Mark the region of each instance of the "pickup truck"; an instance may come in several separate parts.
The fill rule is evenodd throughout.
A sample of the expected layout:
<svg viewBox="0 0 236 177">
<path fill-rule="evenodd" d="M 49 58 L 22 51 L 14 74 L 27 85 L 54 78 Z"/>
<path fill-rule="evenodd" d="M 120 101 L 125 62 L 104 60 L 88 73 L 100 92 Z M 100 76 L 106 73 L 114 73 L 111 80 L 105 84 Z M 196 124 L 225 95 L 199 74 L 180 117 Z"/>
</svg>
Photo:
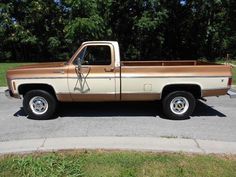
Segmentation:
<svg viewBox="0 0 236 177">
<path fill-rule="evenodd" d="M 118 101 L 148 101 L 161 100 L 163 112 L 167 118 L 174 119 L 184 119 L 189 117 L 194 111 L 196 104 L 196 100 L 204 97 L 225 95 L 231 86 L 232 80 L 232 67 L 228 65 L 215 64 L 193 60 L 179 61 L 121 61 L 118 42 L 112 41 L 89 41 L 82 44 L 69 61 L 65 62 L 46 63 L 42 63 L 23 66 L 8 70 L 7 75 L 8 87 L 10 88 L 5 92 L 7 96 L 18 98 L 23 98 L 23 108 L 30 118 L 37 119 L 47 119 L 52 117 L 56 110 L 58 102 L 95 102 Z"/>
</svg>

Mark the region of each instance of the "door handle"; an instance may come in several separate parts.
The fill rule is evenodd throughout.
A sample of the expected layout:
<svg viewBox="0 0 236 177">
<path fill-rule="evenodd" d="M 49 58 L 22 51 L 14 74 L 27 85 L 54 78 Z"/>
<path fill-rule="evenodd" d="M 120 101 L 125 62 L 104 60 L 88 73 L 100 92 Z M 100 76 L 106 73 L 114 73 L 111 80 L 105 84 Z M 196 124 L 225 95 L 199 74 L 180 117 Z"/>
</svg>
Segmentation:
<svg viewBox="0 0 236 177">
<path fill-rule="evenodd" d="M 111 68 L 104 68 L 104 71 L 107 72 L 113 72 L 115 68 L 113 67 Z"/>
</svg>

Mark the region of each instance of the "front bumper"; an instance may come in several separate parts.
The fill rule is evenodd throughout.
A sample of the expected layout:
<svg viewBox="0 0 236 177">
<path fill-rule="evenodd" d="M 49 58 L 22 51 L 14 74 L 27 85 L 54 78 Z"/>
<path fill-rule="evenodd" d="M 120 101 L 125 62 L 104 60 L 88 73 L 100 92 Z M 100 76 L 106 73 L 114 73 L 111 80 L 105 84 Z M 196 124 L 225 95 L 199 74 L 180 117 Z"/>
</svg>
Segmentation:
<svg viewBox="0 0 236 177">
<path fill-rule="evenodd" d="M 18 95 L 13 94 L 11 90 L 10 89 L 6 89 L 8 90 L 5 90 L 5 96 L 10 99 L 11 98 L 16 98 L 20 99 L 21 97 Z"/>
<path fill-rule="evenodd" d="M 236 98 L 236 90 L 234 89 L 230 89 L 229 91 L 228 89 L 227 95 L 231 96 L 229 97 L 232 98 Z"/>
</svg>

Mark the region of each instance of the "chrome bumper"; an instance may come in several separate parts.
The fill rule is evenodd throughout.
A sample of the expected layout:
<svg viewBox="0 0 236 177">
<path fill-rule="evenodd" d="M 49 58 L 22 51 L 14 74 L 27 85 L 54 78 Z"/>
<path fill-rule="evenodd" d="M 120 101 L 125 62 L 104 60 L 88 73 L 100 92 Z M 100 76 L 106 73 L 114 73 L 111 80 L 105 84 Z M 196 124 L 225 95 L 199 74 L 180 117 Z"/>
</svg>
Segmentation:
<svg viewBox="0 0 236 177">
<path fill-rule="evenodd" d="M 229 91 L 228 89 L 227 95 L 231 96 L 229 97 L 232 98 L 236 98 L 236 90 L 232 89 L 230 89 Z"/>
</svg>

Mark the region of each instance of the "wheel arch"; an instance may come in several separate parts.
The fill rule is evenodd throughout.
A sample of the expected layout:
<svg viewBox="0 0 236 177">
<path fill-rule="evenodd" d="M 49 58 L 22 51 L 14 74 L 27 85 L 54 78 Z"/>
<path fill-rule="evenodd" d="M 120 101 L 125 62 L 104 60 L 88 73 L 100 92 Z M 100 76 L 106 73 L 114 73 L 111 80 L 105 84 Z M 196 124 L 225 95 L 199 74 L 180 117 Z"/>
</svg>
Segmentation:
<svg viewBox="0 0 236 177">
<path fill-rule="evenodd" d="M 52 86 L 48 84 L 43 84 L 39 83 L 41 84 L 22 84 L 18 86 L 18 92 L 20 95 L 24 95 L 28 92 L 32 90 L 42 90 L 46 91 L 55 96 L 55 98 L 57 98 L 56 95 L 56 93 L 53 87 L 54 86 Z"/>
<path fill-rule="evenodd" d="M 195 98 L 198 99 L 202 97 L 202 87 L 198 84 L 191 84 L 188 83 L 184 84 L 171 84 L 165 85 L 162 89 L 160 97 L 160 99 L 162 99 L 167 95 L 172 92 L 177 91 L 186 91 L 192 93 Z"/>
</svg>

